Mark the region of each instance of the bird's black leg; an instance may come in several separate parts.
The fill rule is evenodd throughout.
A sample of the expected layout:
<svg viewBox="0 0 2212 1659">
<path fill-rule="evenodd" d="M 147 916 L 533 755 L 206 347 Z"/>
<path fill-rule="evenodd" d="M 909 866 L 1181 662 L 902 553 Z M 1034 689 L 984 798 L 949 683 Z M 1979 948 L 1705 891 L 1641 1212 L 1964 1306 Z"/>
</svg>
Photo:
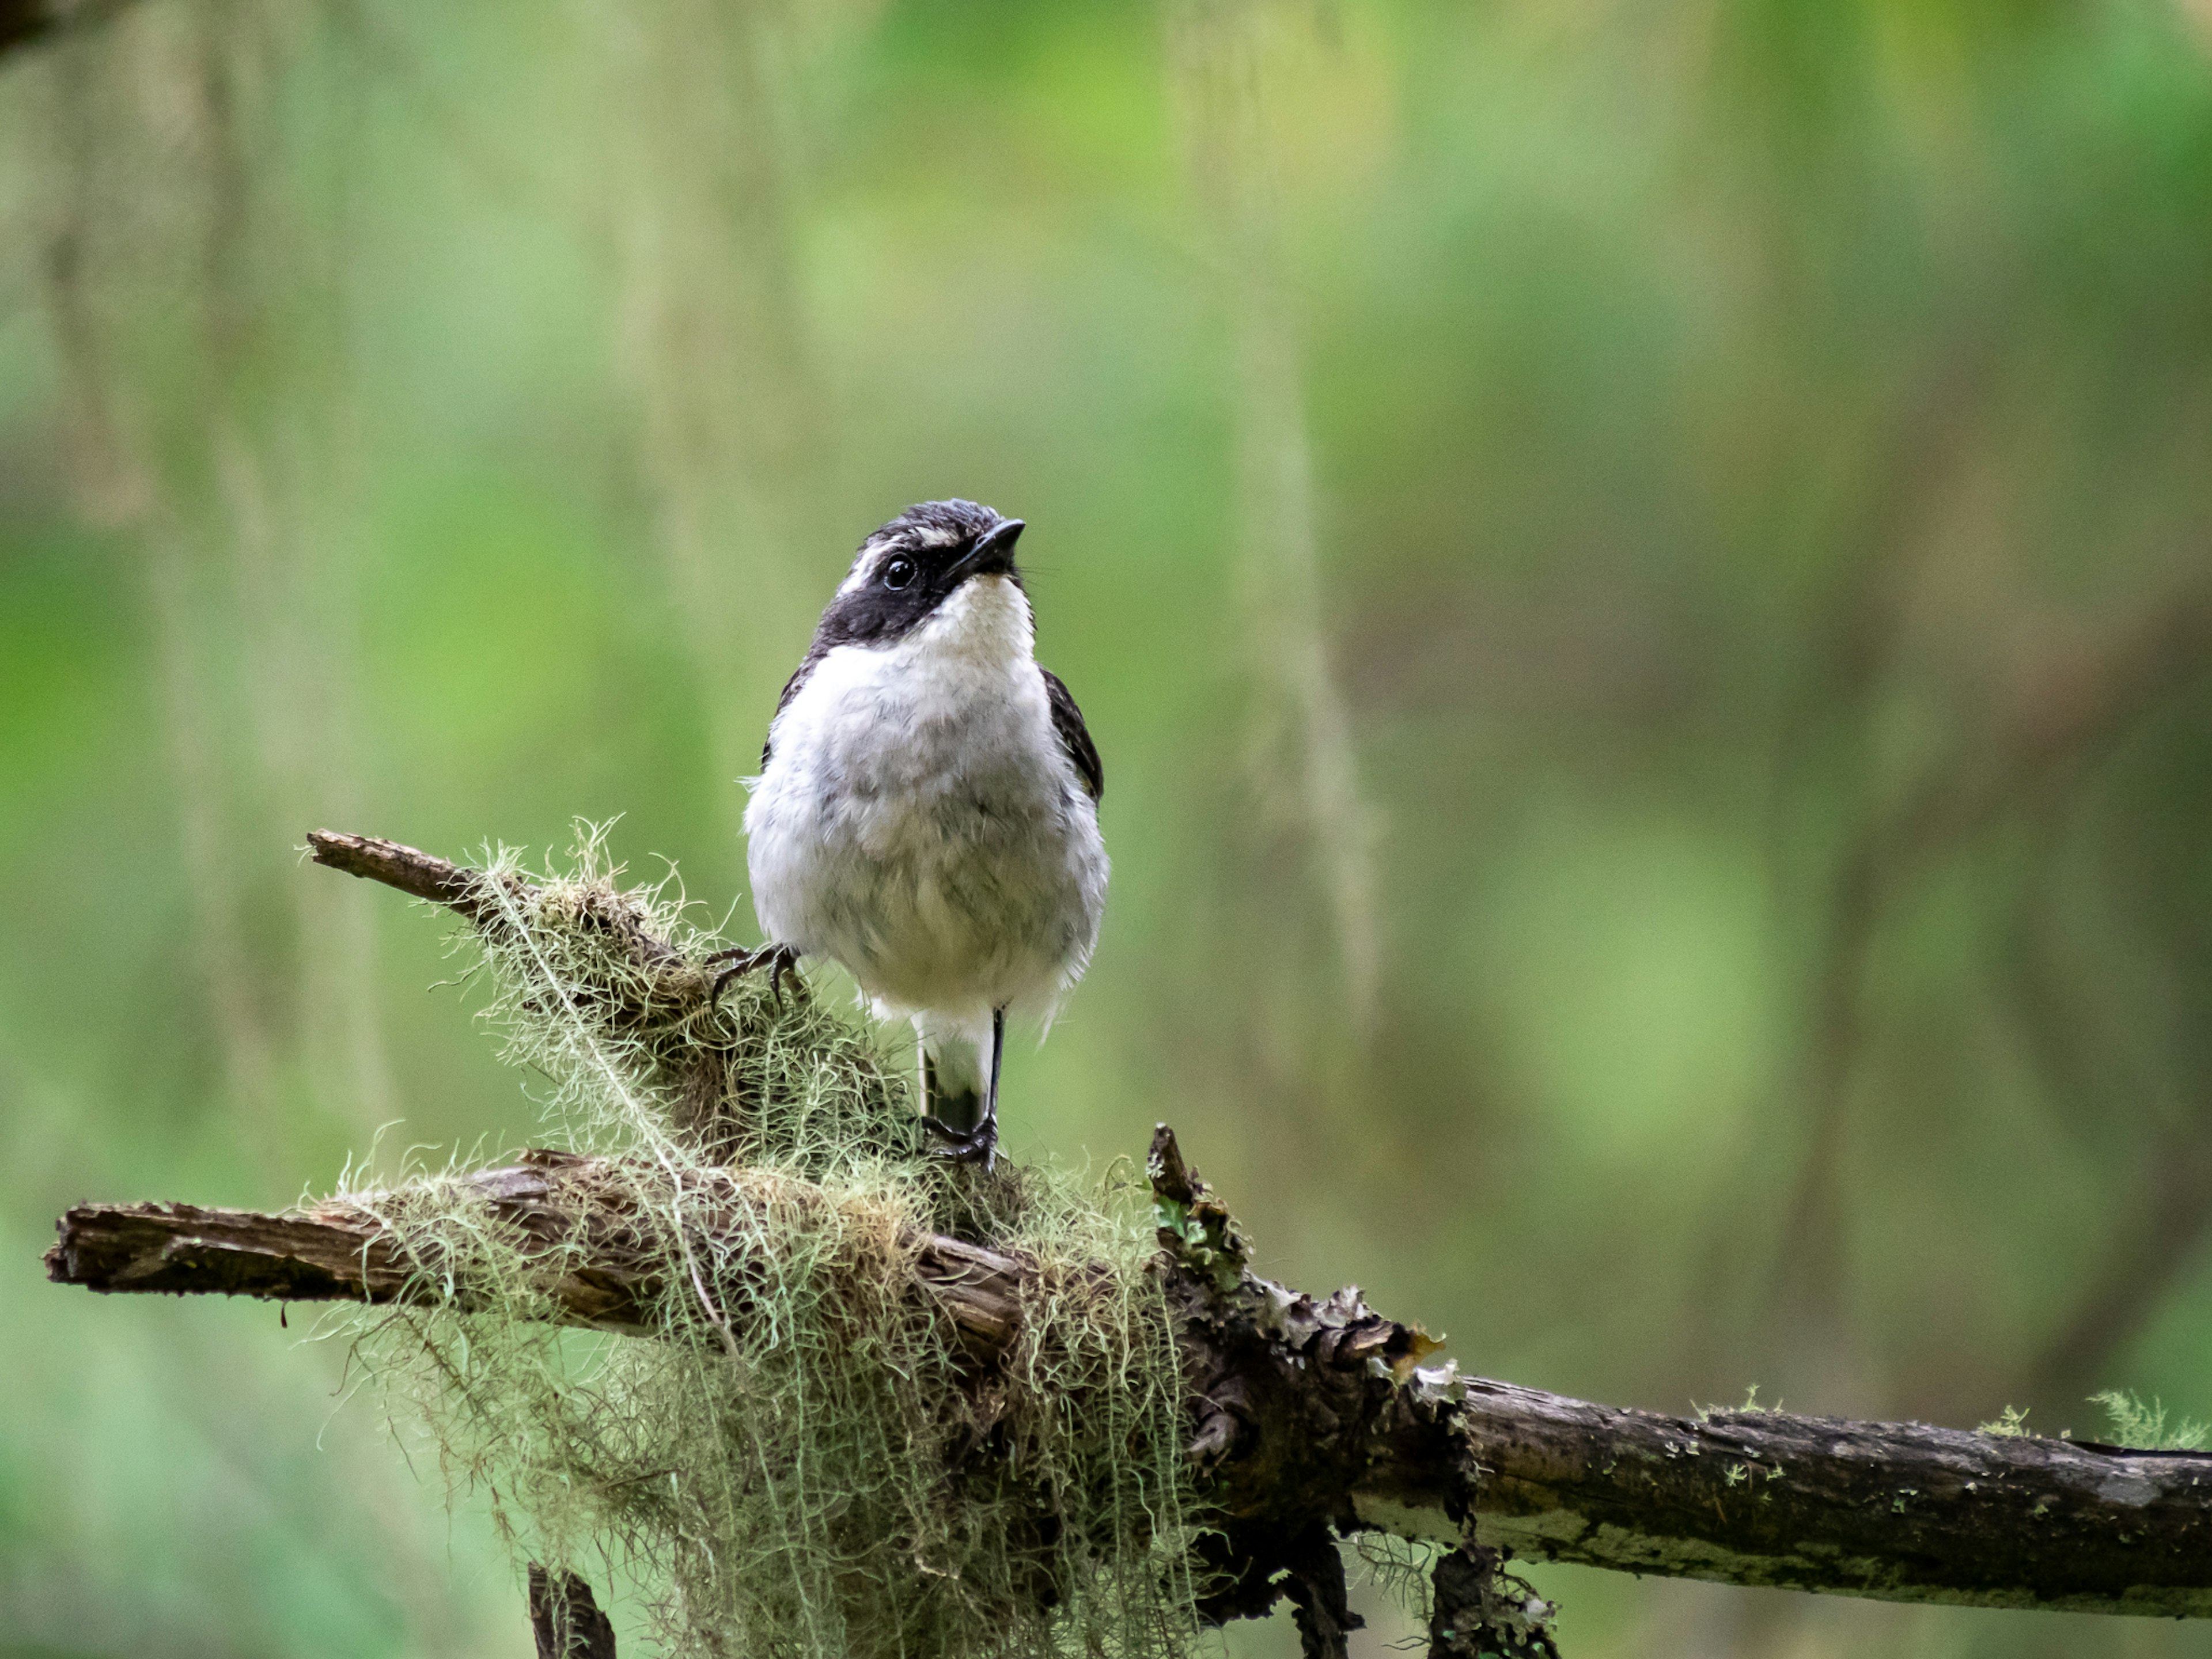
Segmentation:
<svg viewBox="0 0 2212 1659">
<path fill-rule="evenodd" d="M 782 983 L 787 977 L 791 981 L 795 997 L 804 991 L 805 987 L 798 970 L 799 953 L 794 946 L 781 945 L 775 947 L 770 965 L 770 983 L 779 1012 L 782 1007 Z"/>
<path fill-rule="evenodd" d="M 994 1010 L 991 1060 L 984 1116 L 979 1132 L 983 1143 L 982 1161 L 988 1173 L 994 1163 L 997 1141 L 997 1117 L 1005 1031 L 1006 1011 L 1003 1006 Z"/>
<path fill-rule="evenodd" d="M 710 1006 L 717 1006 L 723 991 L 732 981 L 757 969 L 767 968 L 771 988 L 779 1013 L 783 1006 L 782 982 L 788 976 L 796 988 L 804 989 L 804 982 L 798 976 L 799 951 L 790 945 L 766 945 L 755 951 L 736 946 L 710 954 L 705 960 L 709 963 L 726 961 L 732 964 L 715 977 L 710 994 Z"/>
<path fill-rule="evenodd" d="M 994 1165 L 997 1140 L 997 1108 L 1004 1040 L 1005 1009 L 994 1010 L 991 1058 L 981 1115 L 972 1128 L 957 1128 L 932 1115 L 923 1120 L 930 1131 L 945 1144 L 934 1150 L 934 1155 L 957 1163 L 981 1163 L 987 1172 Z M 927 1085 L 933 1089 L 933 1076 Z M 925 1054 L 925 1067 L 931 1065 Z"/>
</svg>

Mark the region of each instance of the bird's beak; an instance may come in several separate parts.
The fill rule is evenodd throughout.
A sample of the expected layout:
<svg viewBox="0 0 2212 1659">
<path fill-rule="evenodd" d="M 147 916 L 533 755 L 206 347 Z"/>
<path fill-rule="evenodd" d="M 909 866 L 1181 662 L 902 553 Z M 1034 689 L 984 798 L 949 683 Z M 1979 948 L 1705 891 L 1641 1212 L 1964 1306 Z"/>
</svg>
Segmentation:
<svg viewBox="0 0 2212 1659">
<path fill-rule="evenodd" d="M 952 568 L 962 577 L 987 574 L 1005 574 L 1013 568 L 1013 548 L 1025 526 L 1022 520 L 1006 520 L 980 538 L 972 549 Z"/>
</svg>

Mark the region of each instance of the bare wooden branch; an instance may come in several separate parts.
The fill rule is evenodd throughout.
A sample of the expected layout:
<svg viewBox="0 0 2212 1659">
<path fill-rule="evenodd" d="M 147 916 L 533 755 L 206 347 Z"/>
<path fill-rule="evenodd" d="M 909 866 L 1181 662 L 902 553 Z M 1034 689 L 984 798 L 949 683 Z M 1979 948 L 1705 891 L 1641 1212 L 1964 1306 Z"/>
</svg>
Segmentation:
<svg viewBox="0 0 2212 1659">
<path fill-rule="evenodd" d="M 316 864 L 381 883 L 411 896 L 444 904 L 471 921 L 482 919 L 483 874 L 387 839 L 316 830 L 307 835 L 308 851 Z"/>
</svg>

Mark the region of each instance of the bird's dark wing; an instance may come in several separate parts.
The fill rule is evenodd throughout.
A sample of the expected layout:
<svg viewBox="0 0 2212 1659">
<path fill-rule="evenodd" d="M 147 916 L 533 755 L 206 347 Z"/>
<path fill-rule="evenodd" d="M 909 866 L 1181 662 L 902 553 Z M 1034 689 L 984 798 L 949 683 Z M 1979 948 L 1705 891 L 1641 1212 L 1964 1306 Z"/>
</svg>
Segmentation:
<svg viewBox="0 0 2212 1659">
<path fill-rule="evenodd" d="M 764 740 L 760 763 L 763 772 L 768 767 L 772 751 L 774 721 L 792 701 L 830 647 L 818 634 L 780 694 L 771 720 L 769 736 Z"/>
<path fill-rule="evenodd" d="M 1103 799 L 1103 763 L 1084 721 L 1081 712 L 1066 684 L 1049 671 L 1040 668 L 1047 690 L 1052 721 L 1060 744 L 1094 802 Z"/>
</svg>

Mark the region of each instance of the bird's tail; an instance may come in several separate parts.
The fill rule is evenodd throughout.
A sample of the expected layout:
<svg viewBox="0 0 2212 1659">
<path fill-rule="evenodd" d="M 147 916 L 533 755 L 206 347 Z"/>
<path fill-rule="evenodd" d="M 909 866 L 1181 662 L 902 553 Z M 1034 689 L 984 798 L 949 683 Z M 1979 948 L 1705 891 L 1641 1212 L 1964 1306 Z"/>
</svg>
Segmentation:
<svg viewBox="0 0 2212 1659">
<path fill-rule="evenodd" d="M 948 1129 L 965 1135 L 980 1127 L 985 1115 L 991 1046 L 988 1024 L 980 1036 L 965 1024 L 924 1014 L 916 1016 L 914 1022 L 921 1043 L 924 1111 Z"/>
</svg>

